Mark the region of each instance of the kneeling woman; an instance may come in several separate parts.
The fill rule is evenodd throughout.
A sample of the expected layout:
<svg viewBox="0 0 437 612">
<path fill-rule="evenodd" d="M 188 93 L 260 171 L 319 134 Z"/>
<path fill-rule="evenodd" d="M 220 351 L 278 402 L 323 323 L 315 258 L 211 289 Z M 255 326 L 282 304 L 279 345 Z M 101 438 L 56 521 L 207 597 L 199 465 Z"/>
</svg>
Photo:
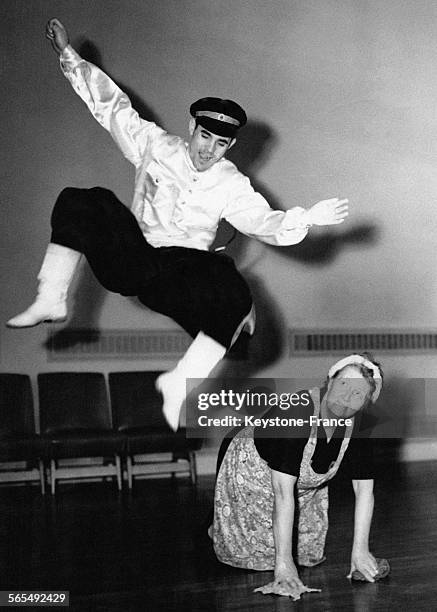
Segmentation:
<svg viewBox="0 0 437 612">
<path fill-rule="evenodd" d="M 235 567 L 259 570 L 274 570 L 274 581 L 257 590 L 263 593 L 270 593 L 298 598 L 300 594 L 308 590 L 299 579 L 296 565 L 313 566 L 324 561 L 324 548 L 328 525 L 328 494 L 327 483 L 341 467 L 351 476 L 355 495 L 355 520 L 350 575 L 358 569 L 367 581 L 373 582 L 378 572 L 377 562 L 369 550 L 369 534 L 374 504 L 373 491 L 372 440 L 354 437 L 359 424 L 358 414 L 369 404 L 376 401 L 382 386 L 382 373 L 379 366 L 365 356 L 352 355 L 339 361 L 329 370 L 327 382 L 322 389 L 315 388 L 309 391 L 311 401 L 306 409 L 306 421 L 312 415 L 326 419 L 350 419 L 351 425 L 337 426 L 317 425 L 317 419 L 311 419 L 314 423 L 301 437 L 262 438 L 262 431 L 252 427 L 240 430 L 228 446 L 217 475 L 214 505 L 214 520 L 211 532 L 215 552 L 219 560 Z M 296 564 L 293 558 L 292 536 L 295 512 L 295 488 L 298 505 L 296 555 Z"/>
</svg>

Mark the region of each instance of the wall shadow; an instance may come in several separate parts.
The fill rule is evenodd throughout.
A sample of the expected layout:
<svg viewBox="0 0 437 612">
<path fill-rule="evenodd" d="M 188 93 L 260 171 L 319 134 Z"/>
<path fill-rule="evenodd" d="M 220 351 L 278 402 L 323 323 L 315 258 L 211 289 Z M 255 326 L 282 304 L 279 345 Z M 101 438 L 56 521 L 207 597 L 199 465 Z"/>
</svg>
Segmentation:
<svg viewBox="0 0 437 612">
<path fill-rule="evenodd" d="M 368 247 L 376 244 L 379 238 L 379 229 L 376 225 L 371 223 L 361 223 L 347 229 L 334 231 L 328 229 L 324 230 L 322 235 L 316 236 L 308 234 L 302 242 L 298 244 L 286 247 L 280 247 L 279 254 L 284 257 L 310 265 L 316 265 L 321 266 L 331 263 L 337 257 L 341 250 L 359 245 L 364 245 Z"/>
<path fill-rule="evenodd" d="M 277 141 L 277 137 L 271 128 L 264 122 L 249 120 L 245 127 L 241 129 L 236 143 L 227 154 L 227 158 L 234 163 L 241 172 L 249 178 L 254 189 L 263 195 L 273 209 L 282 209 L 278 199 L 268 187 L 256 178 L 256 174 L 269 158 Z M 213 249 L 218 245 L 222 245 L 232 238 L 232 242 L 227 247 L 226 252 L 236 260 L 243 256 L 250 238 L 236 232 L 226 221 L 222 221 L 219 227 L 217 238 L 212 247 Z"/>
<path fill-rule="evenodd" d="M 247 333 L 243 332 L 229 353 L 220 371 L 220 375 L 231 378 L 235 377 L 236 361 L 238 361 L 238 377 L 247 378 L 253 377 L 257 371 L 276 362 L 286 349 L 286 326 L 279 308 L 266 289 L 261 279 L 253 274 L 245 273 L 245 278 L 251 290 L 256 311 L 256 325 L 255 334 L 251 338 Z"/>
</svg>

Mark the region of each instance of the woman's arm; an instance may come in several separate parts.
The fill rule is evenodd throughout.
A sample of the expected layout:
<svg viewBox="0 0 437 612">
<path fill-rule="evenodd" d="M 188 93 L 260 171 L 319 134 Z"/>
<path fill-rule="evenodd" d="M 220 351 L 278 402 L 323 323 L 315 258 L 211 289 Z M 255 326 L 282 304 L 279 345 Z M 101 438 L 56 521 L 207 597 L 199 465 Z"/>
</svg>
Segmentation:
<svg viewBox="0 0 437 612">
<path fill-rule="evenodd" d="M 294 489 L 297 477 L 271 470 L 272 482 L 272 486 L 274 495 L 273 520 L 273 532 L 275 547 L 275 577 L 281 575 L 285 572 L 293 573 L 297 576 L 297 571 L 292 558 L 292 540 L 295 508 L 294 495 Z"/>
<path fill-rule="evenodd" d="M 273 594 L 287 596 L 299 600 L 301 593 L 317 590 L 308 588 L 300 581 L 292 556 L 292 539 L 295 507 L 294 498 L 294 489 L 297 478 L 291 475 L 271 470 L 272 486 L 274 495 L 273 520 L 273 532 L 275 547 L 275 560 L 274 581 L 255 590 L 264 594 Z"/>
<path fill-rule="evenodd" d="M 351 568 L 349 578 L 354 570 L 359 570 L 369 582 L 374 582 L 374 578 L 378 570 L 374 556 L 369 552 L 369 536 L 371 523 L 373 514 L 374 502 L 373 488 L 374 484 L 373 478 L 366 480 L 352 480 L 355 498 L 354 533 L 351 560 Z"/>
</svg>

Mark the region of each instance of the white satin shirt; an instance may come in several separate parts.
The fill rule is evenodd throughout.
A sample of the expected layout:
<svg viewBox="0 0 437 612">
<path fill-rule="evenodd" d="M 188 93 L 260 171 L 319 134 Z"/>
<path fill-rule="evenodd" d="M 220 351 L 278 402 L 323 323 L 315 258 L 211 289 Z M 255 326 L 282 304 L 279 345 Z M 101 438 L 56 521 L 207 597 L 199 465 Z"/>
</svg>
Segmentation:
<svg viewBox="0 0 437 612">
<path fill-rule="evenodd" d="M 225 219 L 240 232 L 272 245 L 290 245 L 298 243 L 306 236 L 308 229 L 308 217 L 305 208 L 296 207 L 286 211 L 273 211 L 263 197 L 253 189 L 248 178 L 241 174 L 232 162 L 223 158 L 206 171 L 200 172 L 195 169 L 188 154 L 187 145 L 180 137 L 171 135 L 155 124 L 139 117 L 126 94 L 102 71 L 94 65 L 82 59 L 69 44 L 60 57 L 61 69 L 76 92 L 86 104 L 95 118 L 110 134 L 124 155 L 135 167 L 135 192 L 131 208 L 149 244 L 155 247 L 168 246 L 179 246 L 207 250 L 214 240 L 220 219 Z"/>
</svg>

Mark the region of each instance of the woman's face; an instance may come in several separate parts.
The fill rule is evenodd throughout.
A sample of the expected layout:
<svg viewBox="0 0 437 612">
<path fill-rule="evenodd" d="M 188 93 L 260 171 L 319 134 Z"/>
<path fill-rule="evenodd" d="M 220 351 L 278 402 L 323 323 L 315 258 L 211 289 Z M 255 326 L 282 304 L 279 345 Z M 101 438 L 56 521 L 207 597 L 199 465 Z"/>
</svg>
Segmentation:
<svg viewBox="0 0 437 612">
<path fill-rule="evenodd" d="M 337 377 L 331 380 L 328 387 L 327 396 L 326 400 L 328 409 L 338 418 L 349 418 L 353 416 L 364 407 L 371 388 L 369 384 L 359 371 L 358 369 L 352 366 L 348 366 L 339 373 Z"/>
</svg>

